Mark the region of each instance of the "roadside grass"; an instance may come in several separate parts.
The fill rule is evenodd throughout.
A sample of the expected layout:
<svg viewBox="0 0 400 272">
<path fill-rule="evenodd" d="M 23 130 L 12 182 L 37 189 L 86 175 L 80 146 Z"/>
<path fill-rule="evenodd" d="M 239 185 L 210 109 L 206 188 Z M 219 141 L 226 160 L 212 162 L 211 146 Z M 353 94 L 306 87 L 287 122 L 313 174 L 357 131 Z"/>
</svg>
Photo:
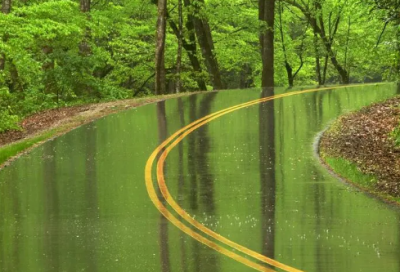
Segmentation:
<svg viewBox="0 0 400 272">
<path fill-rule="evenodd" d="M 369 193 L 371 195 L 375 196 L 384 201 L 393 204 L 400 205 L 400 197 L 394 197 L 386 193 L 378 191 L 376 187 L 378 183 L 377 177 L 373 175 L 364 173 L 358 169 L 357 165 L 350 161 L 343 158 L 332 157 L 326 156 L 321 157 L 326 164 L 330 167 L 333 172 L 342 178 L 348 183 L 353 185 L 362 191 Z"/>
<path fill-rule="evenodd" d="M 374 189 L 374 188 L 378 181 L 376 177 L 372 175 L 366 174 L 362 172 L 358 169 L 357 165 L 348 160 L 341 158 L 326 157 L 325 162 L 338 174 L 342 177 L 359 185 L 366 188 L 370 189 Z"/>
<path fill-rule="evenodd" d="M 51 130 L 43 133 L 38 136 L 24 140 L 23 140 L 19 142 L 0 147 L 0 165 L 1 165 L 9 159 L 17 155 L 21 152 L 30 148 L 36 144 L 52 137 L 58 133 L 59 132 L 56 128 Z"/>
</svg>

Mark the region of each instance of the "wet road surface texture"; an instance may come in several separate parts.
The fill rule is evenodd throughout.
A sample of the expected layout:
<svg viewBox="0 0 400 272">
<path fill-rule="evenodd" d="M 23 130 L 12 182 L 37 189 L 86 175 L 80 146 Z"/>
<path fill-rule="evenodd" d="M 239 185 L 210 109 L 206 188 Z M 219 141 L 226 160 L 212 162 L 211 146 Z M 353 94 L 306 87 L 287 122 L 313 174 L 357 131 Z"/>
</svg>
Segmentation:
<svg viewBox="0 0 400 272">
<path fill-rule="evenodd" d="M 400 271 L 400 210 L 358 191 L 335 178 L 321 165 L 314 153 L 313 147 L 317 134 L 339 115 L 398 94 L 396 84 L 387 84 L 298 93 L 276 88 L 277 99 L 266 98 L 260 89 L 228 91 L 189 96 L 142 107 L 106 117 L 46 143 L 16 161 L 0 172 L 0 271 L 185 271 L 189 272 L 240 271 Z"/>
</svg>

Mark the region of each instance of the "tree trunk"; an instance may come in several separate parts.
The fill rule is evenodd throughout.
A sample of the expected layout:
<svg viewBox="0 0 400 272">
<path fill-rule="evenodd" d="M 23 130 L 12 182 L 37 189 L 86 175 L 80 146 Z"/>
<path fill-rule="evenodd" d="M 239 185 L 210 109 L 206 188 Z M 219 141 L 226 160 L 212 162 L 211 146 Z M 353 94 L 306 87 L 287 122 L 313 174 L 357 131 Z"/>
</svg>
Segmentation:
<svg viewBox="0 0 400 272">
<path fill-rule="evenodd" d="M 156 43 L 155 66 L 155 93 L 158 95 L 165 94 L 166 87 L 165 84 L 165 58 L 164 54 L 165 50 L 166 28 L 166 14 L 167 0 L 158 0 L 158 13 L 157 26 Z"/>
<path fill-rule="evenodd" d="M 91 54 L 91 50 L 88 40 L 90 40 L 90 36 L 91 36 L 89 28 L 86 28 L 84 37 L 83 41 L 79 44 L 80 54 L 83 56 L 87 56 Z M 91 4 L 91 0 L 80 0 L 80 11 L 87 14 L 87 18 L 90 19 L 90 14 L 89 16 Z"/>
<path fill-rule="evenodd" d="M 294 81 L 293 70 L 290 64 L 286 61 L 285 62 L 285 68 L 287 72 L 288 82 L 289 86 L 292 87 L 294 86 Z"/>
<path fill-rule="evenodd" d="M 326 82 L 327 69 L 328 65 L 328 61 L 329 57 L 327 53 L 325 56 L 324 65 L 324 67 L 322 79 L 322 84 L 320 85 L 324 85 Z"/>
<path fill-rule="evenodd" d="M 316 74 L 318 82 L 318 85 L 323 85 L 322 81 L 321 70 L 320 59 L 320 55 L 318 45 L 318 38 L 316 33 L 314 33 L 314 48 L 315 52 L 316 70 Z"/>
<path fill-rule="evenodd" d="M 281 0 L 279 0 L 279 27 L 281 38 L 282 48 L 284 56 L 284 60 L 285 68 L 287 72 L 288 82 L 289 86 L 292 87 L 294 83 L 293 70 L 289 62 L 288 62 L 286 49 L 284 37 L 282 21 L 282 17 L 283 9 L 282 5 Z"/>
<path fill-rule="evenodd" d="M 1 11 L 3 14 L 9 14 L 11 11 L 12 4 L 12 0 L 2 0 L 2 4 Z"/>
<path fill-rule="evenodd" d="M 259 0 L 259 20 L 266 22 L 266 28 L 261 31 L 260 36 L 261 53 L 262 61 L 262 87 L 274 87 L 274 30 L 275 4 L 275 0 Z"/>
<path fill-rule="evenodd" d="M 201 63 L 200 62 L 197 56 L 197 48 L 195 32 L 194 25 L 194 20 L 193 15 L 189 14 L 187 18 L 186 28 L 188 33 L 189 40 L 187 43 L 184 39 L 183 42 L 183 46 L 187 52 L 190 61 L 194 71 L 200 74 L 202 73 Z M 202 78 L 198 78 L 197 81 L 200 90 L 207 90 L 207 87 L 205 82 Z M 191 5 L 190 0 L 184 0 L 184 5 L 185 7 L 189 7 Z"/>
<path fill-rule="evenodd" d="M 192 40 L 190 32 L 194 33 L 194 29 L 190 29 L 186 23 L 186 28 L 189 33 L 189 43 L 183 36 L 182 41 L 182 45 L 185 50 L 187 53 L 194 72 L 201 74 L 202 70 L 200 62 L 196 54 L 197 49 L 195 36 L 193 34 L 193 40 Z M 200 90 L 205 90 L 207 89 L 206 84 L 202 78 L 196 78 L 196 81 Z M 172 20 L 168 20 L 170 26 L 177 37 L 179 36 L 179 30 L 177 25 Z"/>
<path fill-rule="evenodd" d="M 80 0 L 80 8 L 81 12 L 85 13 L 90 12 L 90 1 L 92 0 Z"/>
<path fill-rule="evenodd" d="M 325 35 L 324 31 L 321 30 L 316 23 L 310 22 L 314 30 L 314 32 L 318 34 L 321 38 L 326 49 L 328 55 L 332 63 L 338 72 L 341 80 L 341 83 L 346 84 L 350 83 L 349 82 L 349 76 L 348 71 L 343 68 L 338 61 L 332 49 L 332 44 L 329 38 Z"/>
<path fill-rule="evenodd" d="M 48 61 L 50 62 L 43 63 L 42 68 L 46 76 L 45 77 L 44 83 L 45 87 L 45 93 L 50 93 L 55 90 L 52 88 L 53 84 L 55 81 L 54 76 L 47 72 L 53 69 L 54 69 L 54 61 L 52 60 Z M 53 53 L 53 48 L 50 46 L 43 46 L 42 49 L 43 54 L 46 56 L 47 56 Z M 57 88 L 57 96 L 56 100 L 58 105 L 59 99 L 59 93 Z"/>
<path fill-rule="evenodd" d="M 186 51 L 188 55 L 191 64 L 195 73 L 201 74 L 202 70 L 200 62 L 196 54 L 197 50 L 195 33 L 193 19 L 193 15 L 188 15 L 186 26 L 187 34 L 188 32 L 189 42 L 182 36 L 182 46 Z M 179 39 L 180 34 L 179 28 L 173 20 L 169 19 L 168 22 L 175 35 Z M 202 78 L 197 78 L 196 80 L 200 90 L 207 90 L 206 84 Z M 191 5 L 190 0 L 184 0 L 183 2 L 185 7 L 189 7 Z M 157 5 L 157 0 L 152 0 L 153 4 Z M 169 17 L 167 11 L 167 19 Z"/>
<path fill-rule="evenodd" d="M 221 75 L 217 59 L 215 55 L 214 49 L 214 45 L 213 41 L 210 27 L 207 19 L 203 17 L 202 18 L 197 14 L 201 14 L 201 6 L 205 5 L 204 0 L 198 0 L 192 5 L 194 5 L 196 16 L 193 16 L 194 27 L 201 50 L 204 60 L 205 58 L 207 68 L 212 80 L 213 88 L 216 90 L 224 89 L 224 86 L 222 82 Z"/>
<path fill-rule="evenodd" d="M 394 67 L 395 71 L 395 80 L 398 81 L 399 81 L 400 77 L 400 28 L 397 27 L 396 30 L 396 50 L 397 48 L 395 63 Z M 400 19 L 396 19 L 395 22 L 396 25 L 399 25 L 400 23 Z"/>
<path fill-rule="evenodd" d="M 176 93 L 180 93 L 181 91 L 181 70 L 182 54 L 183 34 L 183 17 L 182 0 L 178 0 L 178 18 L 179 22 L 178 25 L 179 27 L 178 32 L 179 30 L 178 37 L 178 46 L 177 55 L 176 74 L 177 78 L 176 79 Z"/>
</svg>

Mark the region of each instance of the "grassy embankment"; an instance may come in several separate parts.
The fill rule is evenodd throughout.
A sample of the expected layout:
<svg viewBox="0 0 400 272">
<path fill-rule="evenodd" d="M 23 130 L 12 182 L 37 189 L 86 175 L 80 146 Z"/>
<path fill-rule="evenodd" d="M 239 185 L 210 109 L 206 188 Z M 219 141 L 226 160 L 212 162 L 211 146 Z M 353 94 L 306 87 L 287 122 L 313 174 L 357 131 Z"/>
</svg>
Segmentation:
<svg viewBox="0 0 400 272">
<path fill-rule="evenodd" d="M 332 171 L 345 181 L 361 190 L 379 198 L 384 201 L 398 205 L 400 205 L 400 197 L 395 197 L 378 189 L 378 179 L 376 175 L 372 174 L 364 173 L 356 163 L 344 158 L 338 154 L 334 154 L 329 150 L 324 149 L 320 144 L 319 156 L 326 165 Z M 342 130 L 341 118 L 339 118 L 323 133 L 326 135 L 334 135 Z M 388 136 L 394 141 L 396 146 L 400 146 L 400 123 L 399 126 Z"/>
<path fill-rule="evenodd" d="M 0 148 L 0 166 L 9 159 L 28 149 L 37 144 L 53 137 L 62 131 L 62 129 L 52 129 L 52 130 L 42 133 L 35 137 L 34 137 L 11 144 L 1 147 Z"/>
</svg>

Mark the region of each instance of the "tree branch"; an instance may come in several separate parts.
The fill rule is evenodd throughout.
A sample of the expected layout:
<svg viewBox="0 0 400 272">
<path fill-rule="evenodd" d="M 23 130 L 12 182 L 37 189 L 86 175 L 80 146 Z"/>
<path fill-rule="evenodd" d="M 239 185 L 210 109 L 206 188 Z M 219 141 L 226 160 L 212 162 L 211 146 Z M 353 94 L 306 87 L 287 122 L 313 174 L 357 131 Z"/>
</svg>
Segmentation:
<svg viewBox="0 0 400 272">
<path fill-rule="evenodd" d="M 387 20 L 384 25 L 382 30 L 380 34 L 377 42 L 375 47 L 376 47 L 378 46 L 385 31 L 387 26 L 388 25 L 390 21 L 388 20 Z"/>
</svg>

